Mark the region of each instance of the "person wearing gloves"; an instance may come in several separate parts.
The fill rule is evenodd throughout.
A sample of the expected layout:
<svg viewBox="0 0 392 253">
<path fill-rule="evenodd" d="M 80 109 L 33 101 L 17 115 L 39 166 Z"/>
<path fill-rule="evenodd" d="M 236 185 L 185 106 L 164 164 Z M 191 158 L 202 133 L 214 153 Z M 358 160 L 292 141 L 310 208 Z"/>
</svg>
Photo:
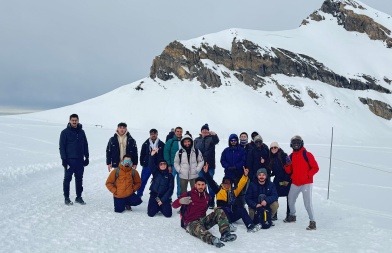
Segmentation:
<svg viewBox="0 0 392 253">
<path fill-rule="evenodd" d="M 174 159 L 174 167 L 179 175 L 180 179 L 180 193 L 182 194 L 187 191 L 188 182 L 192 188 L 195 183 L 195 179 L 197 178 L 199 173 L 204 166 L 204 162 L 202 153 L 194 148 L 193 142 L 192 138 L 188 135 L 184 135 L 181 141 L 181 145 L 180 149 L 176 153 Z"/>
<path fill-rule="evenodd" d="M 126 209 L 131 211 L 131 206 L 135 206 L 140 205 L 143 201 L 134 193 L 140 188 L 141 182 L 139 173 L 132 166 L 131 155 L 125 154 L 121 162 L 116 170 L 112 170 L 108 177 L 106 181 L 106 186 L 109 191 L 113 193 L 114 205 L 114 211 L 120 213 Z"/>
<path fill-rule="evenodd" d="M 290 156 L 292 161 L 288 161 L 284 167 L 286 173 L 291 175 L 292 182 L 288 196 L 288 200 L 290 211 L 290 215 L 283 221 L 287 223 L 291 223 L 296 221 L 296 215 L 295 203 L 300 193 L 302 193 L 305 207 L 307 211 L 310 220 L 309 225 L 306 229 L 309 230 L 316 230 L 316 222 L 314 216 L 312 201 L 312 197 L 313 179 L 314 175 L 319 171 L 318 165 L 313 155 L 305 149 L 303 139 L 297 135 L 291 138 L 290 145 L 292 147 L 293 151 Z"/>
<path fill-rule="evenodd" d="M 279 206 L 278 201 L 278 195 L 274 184 L 267 179 L 267 170 L 264 168 L 262 168 L 257 171 L 257 177 L 250 184 L 248 189 L 246 193 L 246 202 L 249 208 L 249 213 L 255 224 L 260 223 L 263 229 L 269 228 L 272 225 L 274 225 L 271 220 L 271 219 L 276 213 Z"/>
<path fill-rule="evenodd" d="M 156 215 L 159 211 L 166 217 L 172 217 L 171 198 L 174 188 L 174 179 L 173 174 L 169 172 L 168 168 L 167 163 L 164 159 L 160 158 L 157 153 L 164 151 L 159 148 L 151 150 L 151 155 L 149 155 L 149 162 L 148 160 L 149 167 L 153 176 L 151 183 L 150 190 L 150 195 L 147 212 L 148 216 L 152 217 Z"/>
<path fill-rule="evenodd" d="M 229 222 L 225 213 L 222 209 L 217 209 L 207 215 L 208 205 L 210 196 L 206 192 L 206 182 L 204 178 L 198 176 L 195 180 L 194 186 L 189 192 L 185 192 L 177 199 L 172 204 L 173 208 L 178 208 L 183 206 L 185 210 L 182 216 L 184 227 L 188 233 L 198 238 L 207 243 L 215 246 L 219 248 L 225 246 L 222 242 L 227 242 L 236 240 L 237 236 L 230 233 Z M 209 230 L 211 228 L 216 224 L 219 226 L 220 238 L 214 236 Z"/>
</svg>

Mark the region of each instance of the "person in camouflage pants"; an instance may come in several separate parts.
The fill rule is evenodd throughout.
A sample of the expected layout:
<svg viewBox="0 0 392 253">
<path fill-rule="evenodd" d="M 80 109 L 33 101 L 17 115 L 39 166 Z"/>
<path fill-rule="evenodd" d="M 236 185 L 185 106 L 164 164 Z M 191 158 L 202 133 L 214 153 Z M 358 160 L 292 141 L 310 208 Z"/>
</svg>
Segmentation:
<svg viewBox="0 0 392 253">
<path fill-rule="evenodd" d="M 195 179 L 195 184 L 191 191 L 181 194 L 179 198 L 175 200 L 172 205 L 174 209 L 181 207 L 182 226 L 185 228 L 188 233 L 196 237 L 209 244 L 211 244 L 219 248 L 225 245 L 220 241 L 227 242 L 236 240 L 237 236 L 230 233 L 229 222 L 225 213 L 222 209 L 218 209 L 207 215 L 206 214 L 208 207 L 210 197 L 206 191 L 206 182 L 204 178 L 200 177 Z M 221 238 L 216 237 L 207 230 L 211 228 L 218 223 Z"/>
</svg>

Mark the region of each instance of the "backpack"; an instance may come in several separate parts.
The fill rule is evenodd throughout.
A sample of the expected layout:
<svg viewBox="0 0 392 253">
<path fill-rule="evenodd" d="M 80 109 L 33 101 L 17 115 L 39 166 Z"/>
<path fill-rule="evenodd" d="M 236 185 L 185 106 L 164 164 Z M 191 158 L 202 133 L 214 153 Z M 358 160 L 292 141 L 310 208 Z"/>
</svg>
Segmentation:
<svg viewBox="0 0 392 253">
<path fill-rule="evenodd" d="M 116 181 L 119 176 L 120 168 L 121 167 L 117 167 L 115 175 L 115 180 L 113 184 L 115 187 L 116 185 Z M 132 178 L 134 181 L 135 171 L 132 167 Z"/>
<path fill-rule="evenodd" d="M 257 224 L 257 223 L 261 224 L 262 228 L 263 229 L 267 229 L 271 227 L 272 223 L 271 215 L 271 211 L 269 207 L 260 207 L 256 209 L 255 214 L 254 223 Z"/>
<path fill-rule="evenodd" d="M 188 205 L 181 205 L 180 210 L 180 223 L 181 227 L 185 229 L 184 218 L 186 210 Z M 188 191 L 187 194 L 188 197 L 192 196 L 191 195 L 191 191 Z"/>
<path fill-rule="evenodd" d="M 309 168 L 311 167 L 309 163 L 309 161 L 306 153 L 308 152 L 304 149 L 303 152 L 303 156 L 305 160 L 308 164 Z M 292 161 L 292 152 L 289 156 Z"/>
<path fill-rule="evenodd" d="M 179 151 L 179 163 L 181 164 L 182 157 L 183 151 L 182 147 Z M 199 154 L 199 149 L 195 149 L 196 159 L 197 161 Z"/>
</svg>

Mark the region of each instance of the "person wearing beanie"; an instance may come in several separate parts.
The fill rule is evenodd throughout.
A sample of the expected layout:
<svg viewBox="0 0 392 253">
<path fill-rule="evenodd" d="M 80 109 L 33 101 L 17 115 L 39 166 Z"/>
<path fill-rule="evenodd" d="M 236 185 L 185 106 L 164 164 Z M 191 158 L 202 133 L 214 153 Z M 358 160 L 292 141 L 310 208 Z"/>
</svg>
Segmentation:
<svg viewBox="0 0 392 253">
<path fill-rule="evenodd" d="M 270 145 L 270 160 L 267 168 L 271 172 L 271 176 L 274 176 L 273 182 L 277 190 L 279 197 L 286 197 L 287 206 L 286 217 L 287 218 L 290 212 L 288 201 L 287 197 L 291 186 L 291 180 L 290 175 L 285 172 L 284 167 L 285 163 L 290 159 L 286 153 L 280 148 L 278 142 L 272 142 Z M 277 219 L 277 212 L 272 218 L 273 221 Z"/>
<path fill-rule="evenodd" d="M 177 197 L 179 197 L 181 192 L 180 189 L 180 179 L 176 169 L 172 167 L 174 167 L 174 158 L 176 154 L 180 147 L 180 142 L 182 138 L 183 131 L 182 127 L 177 126 L 175 129 L 173 138 L 168 140 L 165 145 L 164 148 L 164 158 L 166 161 L 168 165 L 169 172 L 171 172 L 176 182 L 176 193 Z"/>
<path fill-rule="evenodd" d="M 257 169 L 262 168 L 266 168 L 269 163 L 269 151 L 268 146 L 263 143 L 263 139 L 260 135 L 256 135 L 253 139 L 254 143 L 254 148 L 250 149 L 247 155 L 247 161 L 246 163 L 248 167 L 249 171 L 249 177 L 251 181 L 256 177 L 256 173 Z M 268 171 L 268 175 L 270 176 L 270 171 Z"/>
<path fill-rule="evenodd" d="M 165 144 L 158 138 L 158 131 L 155 129 L 151 129 L 149 132 L 150 138 L 149 138 L 143 143 L 141 147 L 140 160 L 140 165 L 142 166 L 141 177 L 142 183 L 139 189 L 138 188 L 137 195 L 141 198 L 142 198 L 145 187 L 151 175 L 151 170 L 149 164 L 149 160 L 151 151 L 157 148 L 158 148 L 157 157 L 159 157 L 159 161 L 164 159 L 163 154 Z"/>
<path fill-rule="evenodd" d="M 229 221 L 230 225 L 231 232 L 234 232 L 237 228 L 232 224 L 241 218 L 244 223 L 248 232 L 257 232 L 262 227 L 254 224 L 247 211 L 242 205 L 236 205 L 235 199 L 241 192 L 247 184 L 248 180 L 248 174 L 249 170 L 244 167 L 244 172 L 237 186 L 238 187 L 234 187 L 234 183 L 232 178 L 225 176 L 222 181 L 222 185 L 218 185 L 208 173 L 208 164 L 206 164 L 203 169 L 203 173 L 204 173 L 208 183 L 213 190 L 216 194 L 217 202 L 217 207 L 224 210 Z"/>
<path fill-rule="evenodd" d="M 256 178 L 250 183 L 246 193 L 246 202 L 248 206 L 250 216 L 253 220 L 255 224 L 261 224 L 262 228 L 265 229 L 269 228 L 272 225 L 274 225 L 271 218 L 277 211 L 279 206 L 278 201 L 278 195 L 274 184 L 267 179 L 268 174 L 265 168 L 258 169 L 256 174 Z"/>
<path fill-rule="evenodd" d="M 205 179 L 201 177 L 197 177 L 195 180 L 194 186 L 191 190 L 180 195 L 180 197 L 173 202 L 172 207 L 177 208 L 181 207 L 184 210 L 181 216 L 182 222 L 181 224 L 187 233 L 200 239 L 205 242 L 218 248 L 225 246 L 224 242 L 228 242 L 236 240 L 237 236 L 230 232 L 229 222 L 225 213 L 222 209 L 215 209 L 207 215 L 206 213 L 208 209 L 209 196 L 206 192 L 206 183 Z M 213 225 L 218 225 L 221 236 L 220 238 L 214 236 L 209 230 Z"/>
<path fill-rule="evenodd" d="M 176 153 L 174 160 L 174 167 L 179 175 L 180 179 L 180 194 L 181 194 L 187 191 L 188 182 L 191 188 L 195 184 L 195 180 L 198 176 L 199 173 L 204 165 L 204 161 L 203 156 L 200 150 L 194 148 L 193 142 L 192 138 L 188 135 L 184 135 L 181 141 L 181 147 Z"/>
<path fill-rule="evenodd" d="M 319 171 L 318 165 L 312 153 L 308 152 L 305 148 L 303 139 L 297 135 L 291 138 L 290 146 L 293 150 L 292 154 L 290 155 L 290 159 L 285 164 L 284 168 L 286 172 L 291 175 L 292 182 L 288 196 L 288 200 L 290 212 L 290 215 L 283 222 L 290 223 L 296 221 L 296 215 L 295 203 L 300 193 L 302 193 L 305 207 L 307 211 L 310 221 L 309 226 L 305 229 L 310 230 L 316 230 L 316 222 L 314 217 L 312 201 L 312 197 L 313 179 L 314 175 Z"/>
<path fill-rule="evenodd" d="M 219 142 L 219 138 L 215 132 L 209 130 L 209 124 L 204 124 L 201 128 L 201 135 L 194 140 L 194 144 L 195 148 L 200 150 L 202 154 L 205 164 L 208 163 L 209 169 L 208 171 L 210 176 L 213 178 L 215 171 L 216 166 L 215 155 L 215 147 Z M 212 209 L 215 207 L 215 194 L 208 184 L 208 191 L 210 198 L 209 208 Z M 201 171 L 199 174 L 200 177 L 204 177 L 204 173 Z"/>
<path fill-rule="evenodd" d="M 169 140 L 173 138 L 175 134 L 175 128 L 172 128 L 170 132 L 167 134 L 165 142 L 167 143 L 168 141 Z"/>
<path fill-rule="evenodd" d="M 155 216 L 159 211 L 166 217 L 172 217 L 172 210 L 171 206 L 172 196 L 174 189 L 174 178 L 172 174 L 168 171 L 167 162 L 160 157 L 159 153 L 163 151 L 158 147 L 150 152 L 148 165 L 154 178 L 151 181 L 150 192 L 150 196 L 148 204 L 147 213 L 149 217 Z"/>
</svg>

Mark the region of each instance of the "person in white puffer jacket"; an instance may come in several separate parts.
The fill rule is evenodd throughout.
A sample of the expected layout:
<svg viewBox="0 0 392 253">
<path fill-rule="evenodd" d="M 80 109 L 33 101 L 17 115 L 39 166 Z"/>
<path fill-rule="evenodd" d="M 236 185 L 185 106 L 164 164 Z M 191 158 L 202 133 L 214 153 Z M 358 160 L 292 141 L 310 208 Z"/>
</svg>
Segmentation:
<svg viewBox="0 0 392 253">
<path fill-rule="evenodd" d="M 176 153 L 174 160 L 174 167 L 179 174 L 180 178 L 180 188 L 181 194 L 187 191 L 187 187 L 189 182 L 191 189 L 195 183 L 195 179 L 197 178 L 199 173 L 204 166 L 204 162 L 202 154 L 199 150 L 195 150 L 192 138 L 188 135 L 184 135 L 181 141 L 181 147 Z"/>
</svg>

